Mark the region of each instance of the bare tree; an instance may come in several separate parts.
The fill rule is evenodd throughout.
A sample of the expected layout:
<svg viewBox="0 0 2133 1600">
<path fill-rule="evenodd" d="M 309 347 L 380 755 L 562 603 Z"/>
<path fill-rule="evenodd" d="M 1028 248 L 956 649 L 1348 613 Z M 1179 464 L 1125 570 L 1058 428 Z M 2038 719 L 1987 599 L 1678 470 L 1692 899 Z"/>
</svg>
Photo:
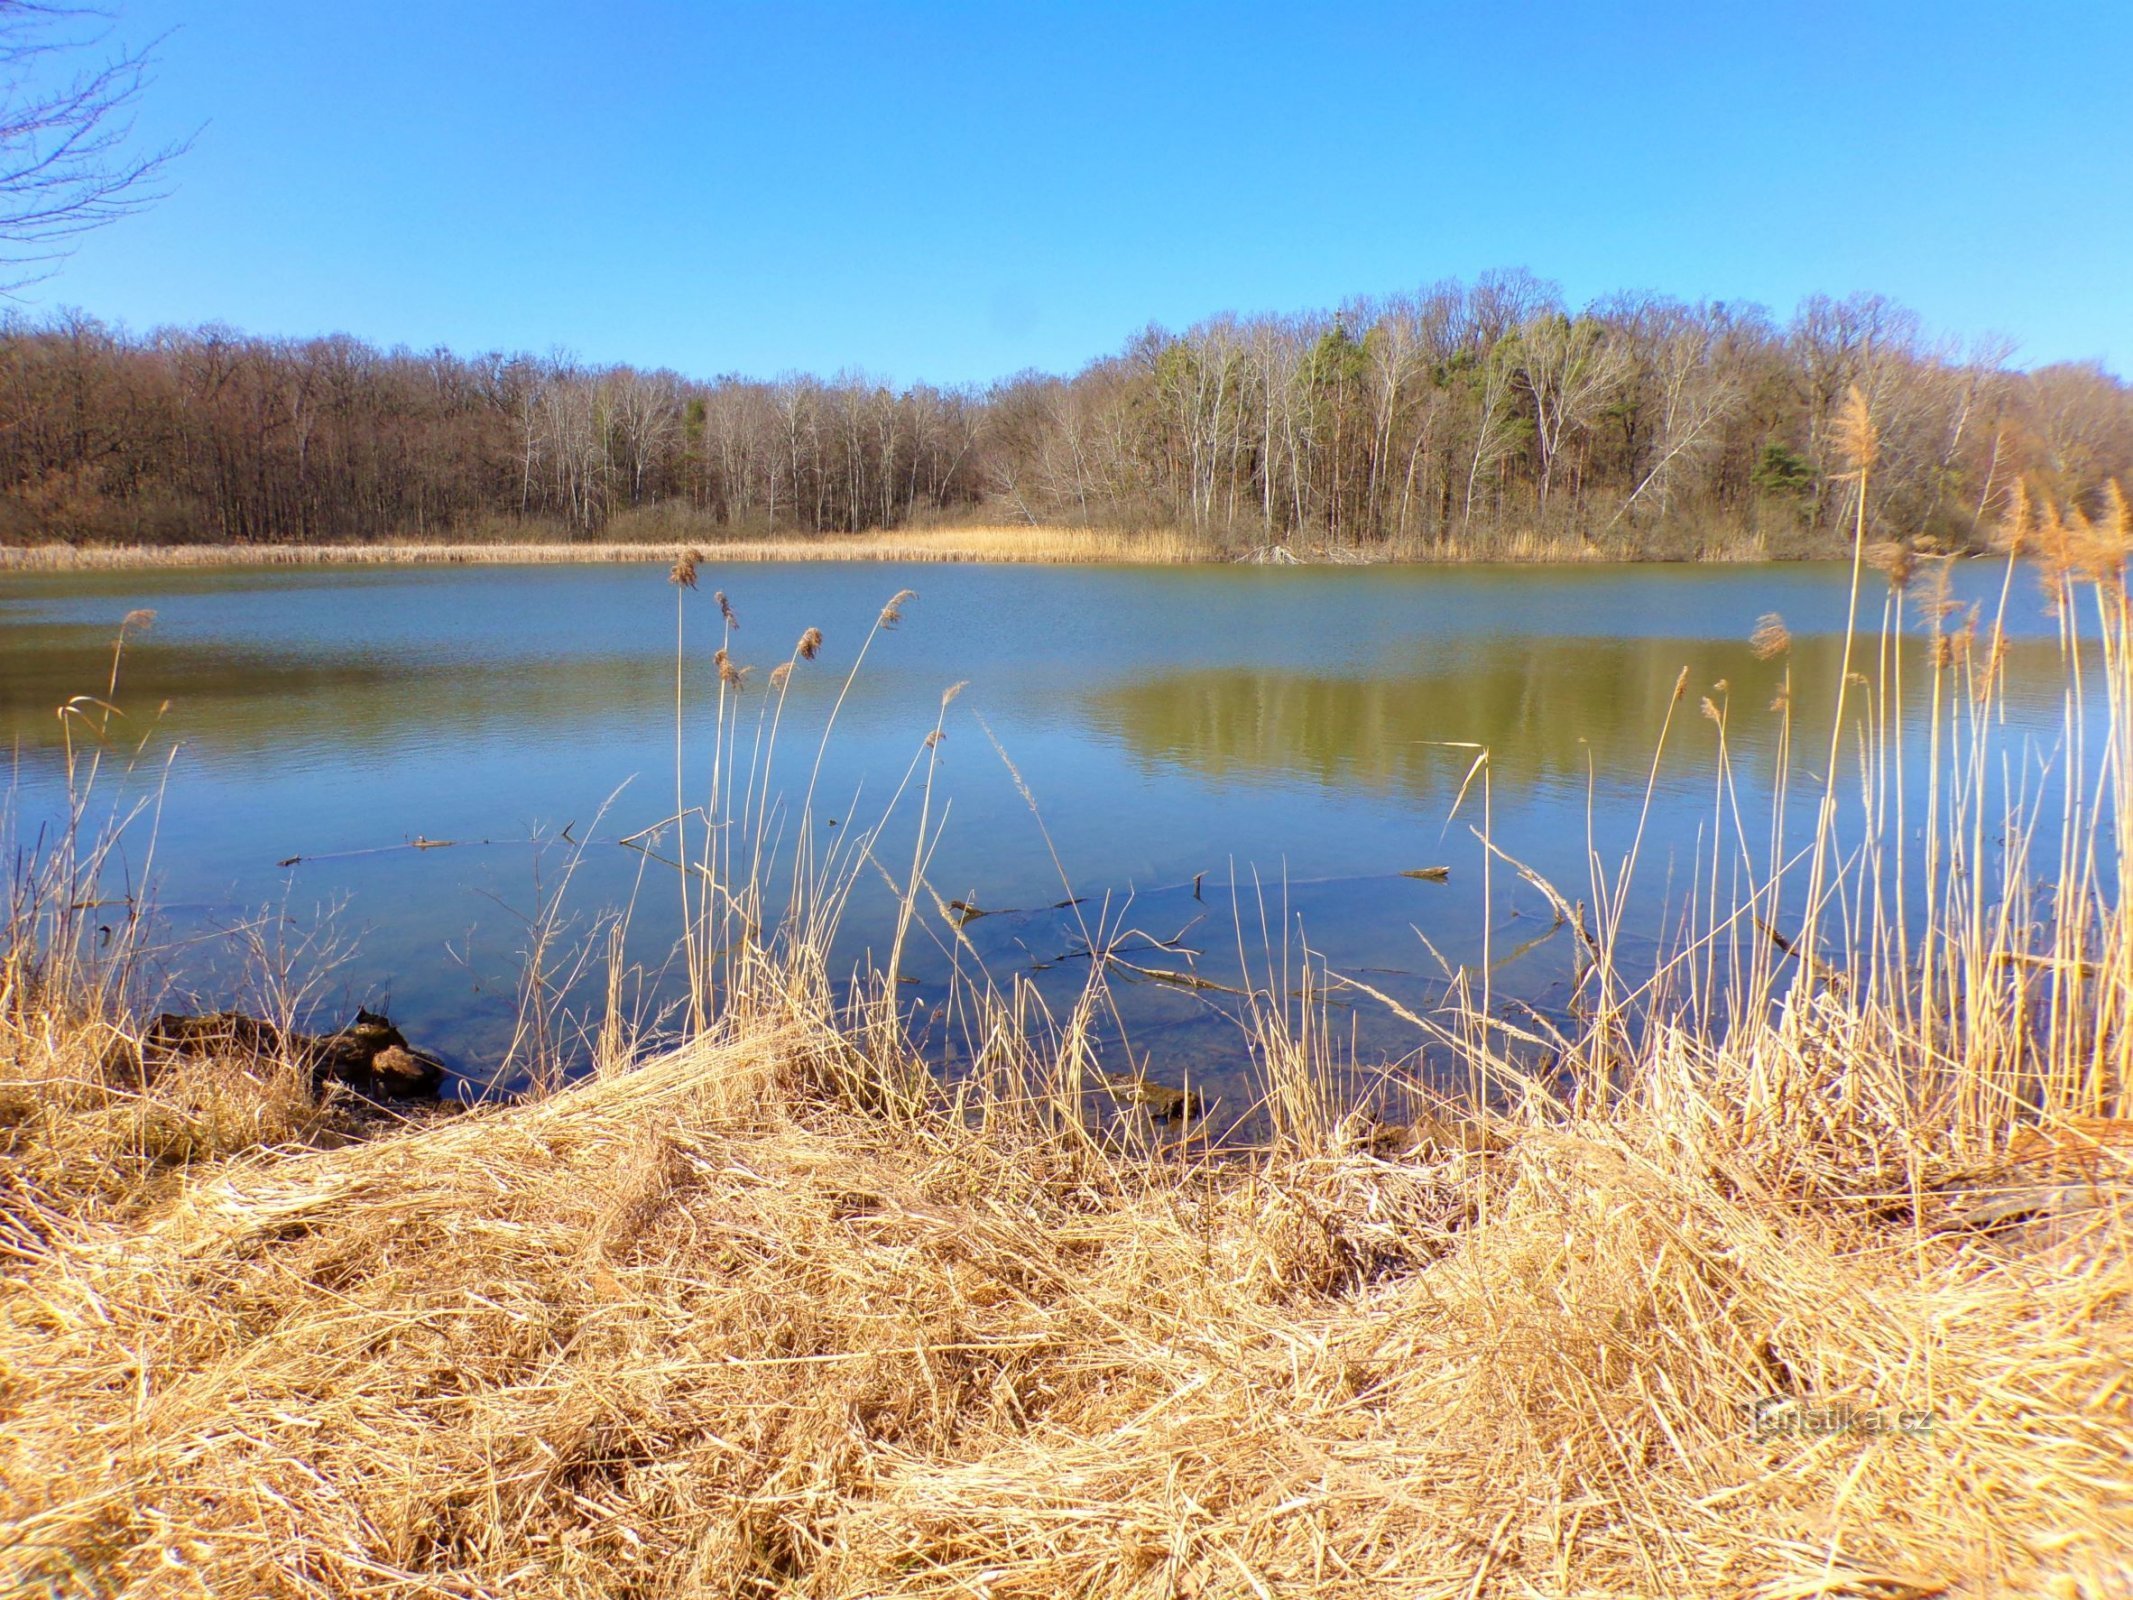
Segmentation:
<svg viewBox="0 0 2133 1600">
<path fill-rule="evenodd" d="M 97 64 L 81 65 L 107 44 L 109 18 L 100 11 L 28 0 L 0 0 L 0 287 L 19 287 L 66 253 L 67 241 L 138 209 L 160 196 L 156 182 L 184 147 L 181 143 L 142 153 L 135 146 L 131 112 L 146 83 L 154 46 L 110 52 Z"/>
<path fill-rule="evenodd" d="M 1507 338 L 1486 354 L 1468 380 L 1471 402 L 1469 462 L 1462 522 L 1470 528 L 1474 521 L 1476 494 L 1484 473 L 1494 471 L 1517 447 L 1519 422 L 1512 409 L 1516 369 Z"/>
<path fill-rule="evenodd" d="M 1721 328 L 1714 318 L 1674 304 L 1658 304 L 1643 308 L 1637 331 L 1642 335 L 1644 379 L 1653 418 L 1649 463 L 1607 525 L 1609 531 L 1623 520 L 1649 495 L 1660 517 L 1668 514 L 1677 483 L 1692 477 L 1718 447 L 1723 426 L 1741 401 L 1741 382 L 1720 361 Z"/>
<path fill-rule="evenodd" d="M 1546 313 L 1530 320 L 1518 332 L 1516 346 L 1520 377 L 1533 404 L 1534 440 L 1539 456 L 1538 515 L 1544 519 L 1566 442 L 1584 430 L 1628 377 L 1631 369 L 1623 352 L 1608 340 L 1605 329 L 1594 319 L 1582 317 L 1574 321 L 1561 313 Z"/>
<path fill-rule="evenodd" d="M 682 424 L 681 382 L 673 373 L 662 371 L 646 374 L 623 368 L 611 375 L 607 387 L 611 422 L 629 480 L 629 504 L 642 505 L 647 497 L 648 477 L 668 454 Z"/>
<path fill-rule="evenodd" d="M 1567 316 L 1537 279 L 1503 273 L 1470 290 L 1455 284 L 1304 316 L 1217 317 L 1177 337 L 1154 329 L 1070 377 L 1028 372 L 984 391 L 890 386 L 852 374 L 762 381 L 584 367 L 570 359 L 381 350 L 352 339 L 261 340 L 217 326 L 133 336 L 78 315 L 0 319 L 0 542 L 224 538 L 342 541 L 471 528 L 502 518 L 570 537 L 597 534 L 630 508 L 668 507 L 720 528 L 806 533 L 961 517 L 1196 527 L 1273 541 L 1302 535 L 1487 551 L 1534 532 L 1659 551 L 1749 536 L 1792 554 L 1839 548 L 1849 532 L 1811 508 L 1842 503 L 1841 460 L 1828 444 L 1831 396 L 1859 383 L 1879 431 L 1877 533 L 1973 549 L 2011 484 L 2027 480 L 2063 499 L 2097 498 L 2113 478 L 2133 483 L 2133 386 L 2099 366 L 2009 368 L 2004 347 L 1961 348 L 1919 338 L 1915 317 L 1885 302 L 1810 300 L 1782 331 L 1762 309 L 1619 295 Z"/>
</svg>

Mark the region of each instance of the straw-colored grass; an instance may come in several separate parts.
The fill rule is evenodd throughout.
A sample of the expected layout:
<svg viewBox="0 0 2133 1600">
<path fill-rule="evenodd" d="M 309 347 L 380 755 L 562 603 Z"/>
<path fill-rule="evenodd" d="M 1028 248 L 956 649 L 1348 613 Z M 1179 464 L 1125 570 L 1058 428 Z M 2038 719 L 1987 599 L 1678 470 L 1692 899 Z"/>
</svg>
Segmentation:
<svg viewBox="0 0 2133 1600">
<path fill-rule="evenodd" d="M 697 542 L 717 562 L 857 562 L 1172 565 L 1231 559 L 1220 545 L 1183 532 L 1005 526 L 968 527 Z M 564 543 L 455 543 L 393 542 L 370 545 L 220 544 L 157 546 L 93 546 L 47 545 L 0 549 L 0 571 L 119 570 L 145 568 L 416 565 L 667 564 L 674 560 L 676 544 L 585 542 Z"/>
<path fill-rule="evenodd" d="M 1755 563 L 1800 550 L 1774 550 L 1766 541 L 1721 529 L 1699 544 L 1659 550 L 1634 541 L 1601 542 L 1518 529 L 1450 544 L 1419 542 L 1338 546 L 1310 536 L 1271 546 L 1182 529 L 1139 530 L 1038 525 L 966 526 L 729 539 L 684 522 L 678 544 L 694 544 L 719 562 L 876 562 L 1071 565 L 1186 565 L 1246 561 L 1312 564 L 1610 563 L 1662 559 Z M 390 541 L 361 545 L 247 544 L 0 546 L 0 572 L 81 571 L 177 568 L 410 565 L 652 564 L 672 562 L 678 543 L 593 540 L 572 542 L 496 540 L 455 542 Z"/>
<path fill-rule="evenodd" d="M 14 1197 L 43 1242 L 17 1245 L 0 1306 L 0 1492 L 10 1593 L 297 1595 L 1969 1595 L 2118 1594 L 2131 1523 L 2133 1284 L 2123 1193 L 2079 1226 L 2008 1241 L 1934 1232 L 1929 1217 L 1798 1195 L 1797 1150 L 1749 1141 L 1712 1078 L 1819 1077 L 1809 1038 L 1756 1041 L 1757 1062 L 1656 1055 L 1645 1094 L 1610 1116 L 1509 1124 L 1503 1152 L 1378 1158 L 1354 1148 L 1209 1166 L 1107 1160 L 1086 1146 L 852 1110 L 819 1089 L 823 1037 L 801 1024 L 760 1024 L 553 1096 L 333 1151 L 229 1157 L 123 1223 Z M 1751 1414 L 1772 1393 L 1859 1413 L 1839 1431 Z"/>
<path fill-rule="evenodd" d="M 107 1048 L 127 984 L 80 914 L 102 850 L 68 837 L 17 893 L 0 986 L 0 1582 L 36 1595 L 834 1597 L 1753 1596 L 1763 1600 L 2133 1596 L 2133 943 L 2127 932 L 2133 661 L 2122 561 L 2133 529 L 2120 503 L 2105 522 L 2021 512 L 2008 540 L 2039 555 L 2063 609 L 2070 673 L 2061 836 L 2032 884 L 2033 813 L 1986 813 L 1999 716 L 1996 635 L 1931 612 L 1933 792 L 1905 803 L 1892 590 L 1880 654 L 1846 683 L 1860 747 L 1836 751 L 1867 802 L 1854 837 L 1825 803 L 1806 848 L 1741 821 L 1718 700 L 1679 717 L 1718 740 L 1717 824 L 1690 891 L 1693 925 L 1654 976 L 1616 958 L 1636 854 L 1593 873 L 1573 1036 L 1469 994 L 1412 1022 L 1490 1092 L 1395 1133 L 1331 1098 L 1337 1039 L 1287 979 L 1253 989 L 1242 1018 L 1272 1112 L 1264 1145 L 1223 1154 L 1085 1116 L 1090 1018 L 1107 1002 L 1101 960 L 1065 1019 L 1031 1018 L 1027 990 L 966 996 L 977 1064 L 953 1091 L 920 1071 L 895 1021 L 893 966 L 855 999 L 827 982 L 827 933 L 859 873 L 904 874 L 896 947 L 925 901 L 936 723 L 904 779 L 917 839 L 852 825 L 818 847 L 804 799 L 784 913 L 759 866 L 784 683 L 813 660 L 806 634 L 758 693 L 717 686 L 708 764 L 681 743 L 705 719 L 676 692 L 678 870 L 691 1042 L 638 1060 L 605 1029 L 592 1078 L 548 1095 L 387 1130 L 306 1098 L 274 1064 L 212 1063 L 139 1083 Z M 1906 861 L 1928 887 L 1916 917 L 1891 890 Z M 709 602 L 686 561 L 672 569 L 677 608 Z M 849 671 L 902 615 L 899 594 Z"/>
</svg>

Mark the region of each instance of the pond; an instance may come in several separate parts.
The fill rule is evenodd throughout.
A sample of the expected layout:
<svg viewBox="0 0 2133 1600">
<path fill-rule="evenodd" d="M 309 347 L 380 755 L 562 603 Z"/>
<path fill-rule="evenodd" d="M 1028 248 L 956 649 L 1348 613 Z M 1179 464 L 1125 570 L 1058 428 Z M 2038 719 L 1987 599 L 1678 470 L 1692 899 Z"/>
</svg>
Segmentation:
<svg viewBox="0 0 2133 1600">
<path fill-rule="evenodd" d="M 1307 941 L 1329 968 L 1418 1010 L 1441 1002 L 1451 973 L 1545 1014 L 1566 997 L 1576 956 L 1543 894 L 1485 853 L 1475 829 L 1578 899 L 1641 838 L 1626 934 L 1656 950 L 1677 923 L 1714 825 L 1720 708 L 1741 807 L 1765 816 L 1784 716 L 1772 706 L 1789 671 L 1794 706 L 1827 706 L 1842 652 L 1848 573 L 1842 566 L 1135 568 L 719 564 L 714 554 L 689 594 L 649 566 L 560 566 L 178 571 L 0 577 L 0 734 L 13 748 L 12 827 L 21 848 L 64 813 L 60 701 L 104 691 L 121 618 L 153 610 L 125 650 L 99 804 L 148 799 L 121 859 L 152 887 L 170 993 L 229 1004 L 265 947 L 299 966 L 336 954 L 316 993 L 328 1013 L 376 1005 L 477 1083 L 494 1075 L 514 1033 L 530 923 L 572 864 L 560 949 L 626 904 L 642 1016 L 673 995 L 674 875 L 621 841 L 674 815 L 677 600 L 682 634 L 686 800 L 709 790 L 722 589 L 737 619 L 730 657 L 755 669 L 741 695 L 742 751 L 752 751 L 769 672 L 813 626 L 826 643 L 794 671 L 776 747 L 771 825 L 787 853 L 819 747 L 818 837 L 885 822 L 838 931 L 840 972 L 882 960 L 916 839 L 928 736 L 944 715 L 927 818 L 940 831 L 902 968 L 916 1030 L 944 1061 L 960 1048 L 945 1002 L 954 968 L 1028 977 L 1056 1001 L 1083 981 L 1089 936 L 1124 940 L 1112 1064 L 1228 1084 L 1244 1059 L 1227 992 Z M 2063 677 L 2035 582 L 2016 578 L 2008 701 L 2051 737 Z M 1413 1050 L 1413 1028 L 1359 991 L 1346 991 L 1341 1029 L 1366 1056 Z M 902 622 L 875 638 L 824 746 L 820 731 L 884 602 L 908 587 Z M 1979 561 L 1954 572 L 1955 596 L 1994 607 L 2004 569 Z M 1828 723 L 1796 725 L 1796 781 L 1816 788 Z M 1792 631 L 1789 654 L 1760 660 L 1749 637 L 1771 611 Z M 1916 642 L 1907 654 L 1914 714 L 1929 675 Z M 1886 590 L 1871 574 L 1861 625 L 1879 625 Z"/>
</svg>

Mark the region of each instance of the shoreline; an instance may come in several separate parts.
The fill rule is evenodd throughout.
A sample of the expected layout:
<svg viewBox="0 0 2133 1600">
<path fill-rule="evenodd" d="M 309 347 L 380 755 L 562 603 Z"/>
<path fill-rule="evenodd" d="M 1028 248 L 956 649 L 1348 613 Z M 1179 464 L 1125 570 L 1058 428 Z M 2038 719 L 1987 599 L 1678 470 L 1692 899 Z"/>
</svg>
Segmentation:
<svg viewBox="0 0 2133 1600">
<path fill-rule="evenodd" d="M 1833 559 L 1833 553 L 1776 555 L 1754 545 L 1689 556 L 1635 554 L 1566 541 L 1523 537 L 1481 550 L 1361 549 L 1278 543 L 1241 551 L 1184 533 L 1077 529 L 972 527 L 953 529 L 672 542 L 399 542 L 361 545 L 335 544 L 33 545 L 0 548 L 0 573 L 420 566 L 668 564 L 685 548 L 694 548 L 707 563 L 928 563 L 1185 566 L 1215 565 L 1384 566 L 1575 565 L 1750 565 Z"/>
</svg>

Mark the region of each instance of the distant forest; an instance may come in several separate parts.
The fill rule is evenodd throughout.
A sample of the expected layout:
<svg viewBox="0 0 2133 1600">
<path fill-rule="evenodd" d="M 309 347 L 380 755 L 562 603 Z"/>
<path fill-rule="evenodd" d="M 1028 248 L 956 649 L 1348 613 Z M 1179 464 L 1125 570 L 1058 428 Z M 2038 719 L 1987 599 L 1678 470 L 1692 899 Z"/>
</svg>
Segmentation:
<svg viewBox="0 0 2133 1600">
<path fill-rule="evenodd" d="M 2094 363 L 2011 368 L 2005 348 L 1962 349 L 1928 338 L 1915 315 L 1877 296 L 1811 297 L 1783 324 L 1761 308 L 1623 293 L 1573 312 L 1553 285 L 1518 271 L 1298 316 L 1218 317 L 1177 335 L 1153 327 L 1070 377 L 1027 372 L 984 387 L 889 386 L 858 375 L 700 379 L 553 357 L 382 350 L 348 337 L 266 340 L 215 327 L 125 335 L 79 314 L 0 324 L 0 542 L 344 542 L 452 538 L 718 538 L 982 521 L 1181 528 L 1241 546 L 1276 541 L 1478 555 L 1528 542 L 1582 542 L 1616 553 L 1685 555 L 1745 548 L 1792 555 L 1840 546 L 1847 492 L 1832 425 L 1851 386 L 1864 391 L 1881 434 L 1876 535 L 1945 550 L 1977 544 L 2018 481 L 2074 501 L 2133 474 L 2133 388 Z"/>
</svg>

